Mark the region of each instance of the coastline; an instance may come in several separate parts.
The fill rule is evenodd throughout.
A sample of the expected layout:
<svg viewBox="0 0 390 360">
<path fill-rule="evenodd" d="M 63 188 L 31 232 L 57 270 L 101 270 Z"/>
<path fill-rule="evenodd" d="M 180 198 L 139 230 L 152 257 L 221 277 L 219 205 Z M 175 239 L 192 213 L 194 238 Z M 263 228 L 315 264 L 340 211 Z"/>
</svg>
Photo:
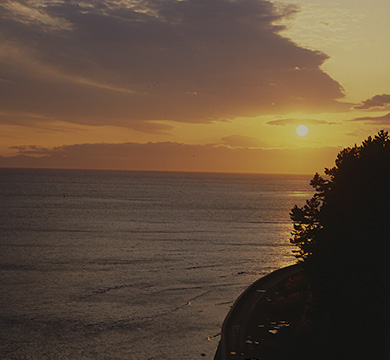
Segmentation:
<svg viewBox="0 0 390 360">
<path fill-rule="evenodd" d="M 273 306 L 278 300 L 279 293 L 274 289 L 296 276 L 303 275 L 303 265 L 300 263 L 283 268 L 279 269 L 259 279 L 249 286 L 236 300 L 227 315 L 223 323 L 221 331 L 221 339 L 215 355 L 214 360 L 237 360 L 246 359 L 262 349 L 265 343 L 264 338 L 255 339 L 260 335 L 254 333 L 261 331 L 271 336 L 276 334 L 282 328 L 291 325 L 287 320 L 281 320 L 271 319 L 269 315 L 269 305 Z"/>
</svg>

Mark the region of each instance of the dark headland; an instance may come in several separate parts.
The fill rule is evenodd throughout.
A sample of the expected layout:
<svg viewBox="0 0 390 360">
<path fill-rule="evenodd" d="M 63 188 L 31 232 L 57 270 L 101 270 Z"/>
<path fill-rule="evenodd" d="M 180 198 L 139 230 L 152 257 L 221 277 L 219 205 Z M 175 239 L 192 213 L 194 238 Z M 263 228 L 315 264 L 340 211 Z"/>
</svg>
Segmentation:
<svg viewBox="0 0 390 360">
<path fill-rule="evenodd" d="M 333 168 L 325 170 L 325 178 L 316 173 L 310 183 L 316 192 L 302 207 L 296 206 L 289 212 L 293 223 L 291 243 L 298 248 L 294 251 L 300 264 L 279 270 L 257 281 L 241 295 L 227 316 L 222 329 L 221 342 L 215 360 L 242 360 L 246 359 L 277 360 L 281 359 L 304 360 L 365 360 L 390 358 L 390 326 L 388 265 L 389 259 L 388 244 L 390 240 L 389 224 L 390 208 L 388 201 L 390 172 L 390 138 L 387 131 L 380 131 L 374 138 L 369 137 L 359 146 L 345 148 L 338 154 Z"/>
<path fill-rule="evenodd" d="M 222 327 L 219 347 L 215 356 L 215 360 L 258 359 L 282 359 L 286 352 L 291 350 L 290 346 L 286 347 L 286 335 L 295 332 L 302 324 L 303 317 L 310 295 L 301 263 L 277 270 L 258 280 L 246 289 L 235 302 L 225 319 Z"/>
</svg>

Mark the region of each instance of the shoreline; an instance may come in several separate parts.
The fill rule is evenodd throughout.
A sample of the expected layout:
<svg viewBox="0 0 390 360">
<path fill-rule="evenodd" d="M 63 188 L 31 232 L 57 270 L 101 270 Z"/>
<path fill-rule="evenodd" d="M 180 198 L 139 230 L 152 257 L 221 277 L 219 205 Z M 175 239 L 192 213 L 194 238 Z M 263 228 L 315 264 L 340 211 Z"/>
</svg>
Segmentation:
<svg viewBox="0 0 390 360">
<path fill-rule="evenodd" d="M 285 281 L 292 277 L 303 273 L 303 267 L 301 263 L 292 265 L 276 270 L 252 283 L 236 300 L 224 320 L 221 330 L 221 339 L 213 360 L 240 360 L 246 358 L 249 345 L 261 345 L 258 341 L 251 339 L 251 330 L 253 323 L 261 312 L 266 310 L 259 305 L 262 301 L 271 302 L 269 296 L 273 289 Z M 278 329 L 266 329 L 269 333 L 273 331 L 276 333 Z M 287 325 L 282 323 L 277 326 Z M 277 328 L 276 323 L 272 327 Z M 255 325 L 259 327 L 265 325 Z M 256 312 L 258 316 L 254 316 Z"/>
</svg>

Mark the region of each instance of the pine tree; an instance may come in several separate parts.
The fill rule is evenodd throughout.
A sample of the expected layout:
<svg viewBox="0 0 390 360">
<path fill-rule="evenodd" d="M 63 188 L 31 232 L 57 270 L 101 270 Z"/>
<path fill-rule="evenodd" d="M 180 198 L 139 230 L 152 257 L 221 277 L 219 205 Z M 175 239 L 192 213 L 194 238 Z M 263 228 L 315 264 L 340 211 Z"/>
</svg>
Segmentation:
<svg viewBox="0 0 390 360">
<path fill-rule="evenodd" d="M 344 359 L 367 356 L 376 351 L 380 354 L 385 343 L 384 334 L 390 335 L 387 324 L 390 319 L 387 295 L 389 288 L 387 263 L 389 259 L 388 245 L 390 238 L 390 212 L 389 195 L 390 173 L 390 140 L 388 132 L 380 131 L 374 138 L 369 137 L 360 145 L 343 149 L 337 156 L 334 167 L 325 171 L 326 179 L 317 173 L 311 181 L 311 185 L 315 190 L 314 196 L 302 207 L 295 206 L 290 214 L 294 226 L 291 243 L 297 246 L 296 257 L 304 264 L 313 292 L 315 315 L 318 327 L 331 331 L 334 346 L 339 347 Z"/>
</svg>

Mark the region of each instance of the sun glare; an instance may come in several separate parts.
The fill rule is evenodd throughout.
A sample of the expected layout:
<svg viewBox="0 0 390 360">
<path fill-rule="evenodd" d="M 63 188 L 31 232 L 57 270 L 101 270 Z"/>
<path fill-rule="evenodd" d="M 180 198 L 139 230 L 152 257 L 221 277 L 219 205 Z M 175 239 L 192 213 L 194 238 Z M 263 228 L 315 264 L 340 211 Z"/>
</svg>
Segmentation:
<svg viewBox="0 0 390 360">
<path fill-rule="evenodd" d="M 299 125 L 296 129 L 296 133 L 300 136 L 306 136 L 308 134 L 308 130 L 307 126 L 303 125 Z"/>
</svg>

